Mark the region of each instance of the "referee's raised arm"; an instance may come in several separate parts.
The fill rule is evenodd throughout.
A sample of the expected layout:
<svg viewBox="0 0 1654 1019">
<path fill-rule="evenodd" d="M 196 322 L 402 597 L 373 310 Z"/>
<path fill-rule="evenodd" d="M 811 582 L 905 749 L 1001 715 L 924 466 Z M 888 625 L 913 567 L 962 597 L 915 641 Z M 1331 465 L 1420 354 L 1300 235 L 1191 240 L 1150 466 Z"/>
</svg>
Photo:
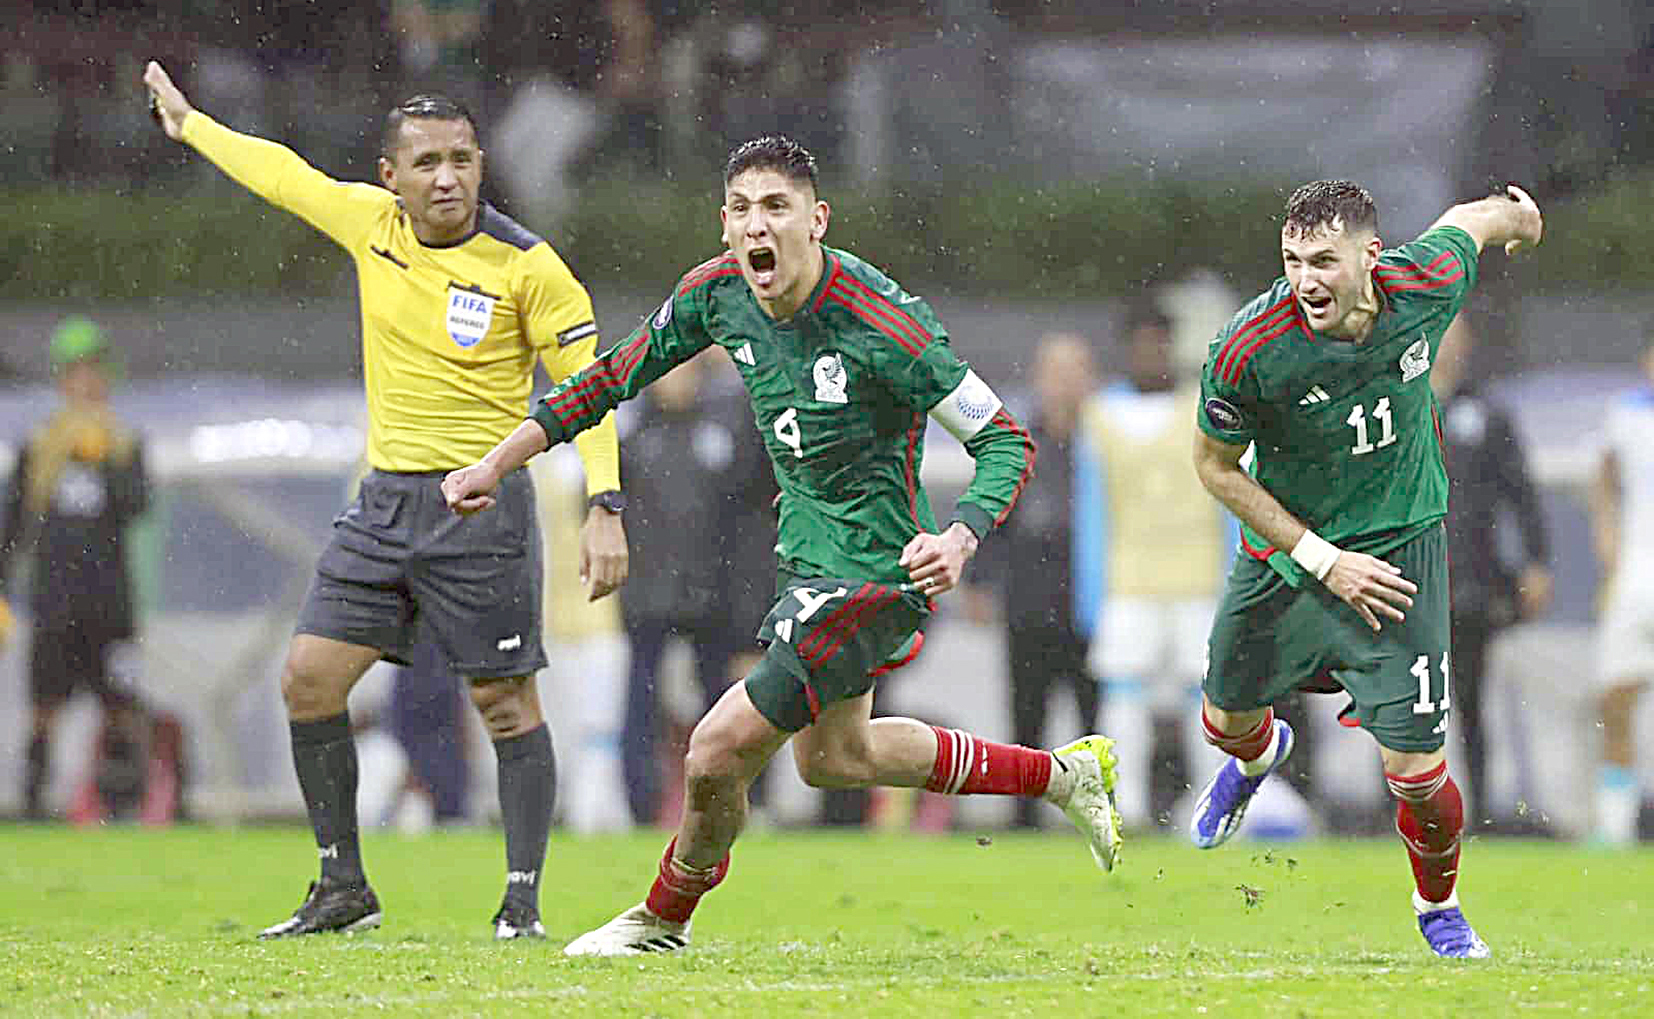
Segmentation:
<svg viewBox="0 0 1654 1019">
<path fill-rule="evenodd" d="M 182 141 L 184 119 L 194 109 L 160 64 L 152 60 L 147 65 L 142 79 L 149 93 L 152 112 L 169 138 L 176 141 Z"/>
</svg>

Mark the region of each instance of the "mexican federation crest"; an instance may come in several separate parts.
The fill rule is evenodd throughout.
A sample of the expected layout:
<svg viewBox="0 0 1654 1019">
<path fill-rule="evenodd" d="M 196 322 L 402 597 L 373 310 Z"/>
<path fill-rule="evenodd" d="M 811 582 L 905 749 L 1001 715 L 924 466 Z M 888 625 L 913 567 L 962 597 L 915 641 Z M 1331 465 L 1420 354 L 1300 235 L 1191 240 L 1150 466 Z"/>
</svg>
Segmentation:
<svg viewBox="0 0 1654 1019">
<path fill-rule="evenodd" d="M 463 348 L 469 348 L 481 341 L 488 331 L 496 298 L 490 295 L 451 284 L 447 292 L 446 325 L 448 334 L 455 343 Z"/>
<path fill-rule="evenodd" d="M 847 374 L 838 353 L 823 354 L 814 363 L 812 372 L 815 389 L 815 399 L 821 402 L 847 404 Z"/>
<path fill-rule="evenodd" d="M 1430 368 L 1430 352 L 1427 338 L 1421 335 L 1419 339 L 1407 348 L 1401 357 L 1399 363 L 1403 383 L 1409 382 L 1423 375 Z"/>
</svg>

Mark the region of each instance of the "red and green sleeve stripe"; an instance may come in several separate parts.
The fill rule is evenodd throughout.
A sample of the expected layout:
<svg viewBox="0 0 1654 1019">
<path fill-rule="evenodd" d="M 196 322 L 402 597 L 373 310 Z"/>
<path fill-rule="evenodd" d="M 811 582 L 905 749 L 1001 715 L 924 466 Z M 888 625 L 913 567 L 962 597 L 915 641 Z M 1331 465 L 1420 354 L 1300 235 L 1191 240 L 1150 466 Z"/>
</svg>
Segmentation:
<svg viewBox="0 0 1654 1019">
<path fill-rule="evenodd" d="M 952 520 L 964 523 L 981 539 L 1006 519 L 1033 474 L 1037 452 L 1036 444 L 1028 430 L 1002 407 L 980 431 L 965 443 L 966 450 L 975 460 L 975 472 L 971 483 L 958 500 Z"/>
</svg>

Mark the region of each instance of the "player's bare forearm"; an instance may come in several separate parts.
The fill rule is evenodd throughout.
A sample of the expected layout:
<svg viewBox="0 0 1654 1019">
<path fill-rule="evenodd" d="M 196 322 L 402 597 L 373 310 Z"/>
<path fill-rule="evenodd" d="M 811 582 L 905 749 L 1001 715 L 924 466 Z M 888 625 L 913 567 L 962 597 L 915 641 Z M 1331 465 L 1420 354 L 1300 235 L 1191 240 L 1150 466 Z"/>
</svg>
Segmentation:
<svg viewBox="0 0 1654 1019">
<path fill-rule="evenodd" d="M 1455 226 L 1469 234 L 1481 249 L 1491 245 L 1503 247 L 1508 254 L 1539 243 L 1543 233 L 1543 219 L 1537 204 L 1524 190 L 1514 185 L 1507 185 L 1502 193 L 1452 207 L 1438 219 L 1434 226 Z"/>
<path fill-rule="evenodd" d="M 1358 613 L 1373 631 L 1381 630 L 1381 620 L 1403 621 L 1418 588 L 1393 565 L 1365 553 L 1342 550 L 1328 543 L 1297 518 L 1239 465 L 1245 447 L 1221 443 L 1200 432 L 1196 439 L 1195 467 L 1202 484 L 1243 522 L 1275 548 L 1288 553 L 1294 561 Z"/>
<path fill-rule="evenodd" d="M 501 477 L 526 464 L 533 456 L 546 451 L 549 447 L 546 432 L 539 423 L 531 419 L 525 419 L 503 440 L 485 455 L 482 462 L 490 465 Z"/>
<path fill-rule="evenodd" d="M 503 477 L 527 463 L 531 457 L 548 449 L 546 433 L 537 422 L 528 418 L 477 463 L 451 472 L 444 477 L 441 488 L 448 507 L 458 513 L 466 515 L 490 508 L 495 504 L 494 493 Z"/>
<path fill-rule="evenodd" d="M 1241 467 L 1240 461 L 1247 447 L 1221 443 L 1200 432 L 1197 436 L 1194 462 L 1197 475 L 1205 488 L 1240 520 L 1276 548 L 1291 551 L 1309 527 L 1287 510 L 1276 498 Z"/>
</svg>

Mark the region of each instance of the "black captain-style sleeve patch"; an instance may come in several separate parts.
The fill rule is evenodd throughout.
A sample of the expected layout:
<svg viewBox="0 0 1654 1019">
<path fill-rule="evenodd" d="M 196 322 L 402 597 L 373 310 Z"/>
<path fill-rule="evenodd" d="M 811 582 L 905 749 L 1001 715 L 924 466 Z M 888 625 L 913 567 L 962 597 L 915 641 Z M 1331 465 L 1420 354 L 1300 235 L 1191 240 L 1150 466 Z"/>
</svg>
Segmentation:
<svg viewBox="0 0 1654 1019">
<path fill-rule="evenodd" d="M 599 331 L 594 321 L 587 321 L 557 333 L 557 346 L 563 347 L 595 334 Z"/>
</svg>

